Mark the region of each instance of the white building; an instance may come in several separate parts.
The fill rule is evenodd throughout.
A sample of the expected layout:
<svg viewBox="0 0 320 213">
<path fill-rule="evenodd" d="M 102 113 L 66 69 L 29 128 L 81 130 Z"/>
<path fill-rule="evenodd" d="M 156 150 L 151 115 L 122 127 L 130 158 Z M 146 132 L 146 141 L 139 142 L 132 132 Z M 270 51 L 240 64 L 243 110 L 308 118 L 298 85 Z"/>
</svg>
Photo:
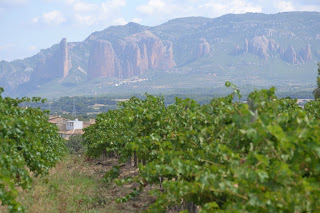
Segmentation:
<svg viewBox="0 0 320 213">
<path fill-rule="evenodd" d="M 79 121 L 78 119 L 74 119 L 76 120 L 71 121 L 73 120 L 68 120 L 66 123 L 66 129 L 69 130 L 74 130 L 81 129 L 79 130 L 83 129 L 83 121 Z"/>
<path fill-rule="evenodd" d="M 84 122 L 77 119 L 73 120 L 68 120 L 59 116 L 60 117 L 56 116 L 55 117 L 51 117 L 49 118 L 49 122 L 56 125 L 59 129 L 59 133 L 62 138 L 69 139 L 69 137 L 76 135 L 83 135 L 84 133 L 83 129 L 95 123 L 95 119 L 90 119 L 90 121 L 86 121 Z"/>
</svg>

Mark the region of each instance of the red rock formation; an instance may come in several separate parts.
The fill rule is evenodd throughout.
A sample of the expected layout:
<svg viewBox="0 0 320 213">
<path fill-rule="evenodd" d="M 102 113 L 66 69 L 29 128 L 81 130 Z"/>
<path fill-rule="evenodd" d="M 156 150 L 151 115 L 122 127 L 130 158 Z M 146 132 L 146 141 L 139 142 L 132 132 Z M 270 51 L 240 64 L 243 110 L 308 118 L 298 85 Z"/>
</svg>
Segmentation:
<svg viewBox="0 0 320 213">
<path fill-rule="evenodd" d="M 242 49 L 239 44 L 236 45 L 232 52 L 233 55 L 237 55 L 241 54 L 248 53 L 249 49 L 249 43 L 247 38 L 246 38 Z"/>
<path fill-rule="evenodd" d="M 163 41 L 156 39 L 158 40 L 154 40 L 147 42 L 150 43 L 146 45 L 147 49 L 148 61 L 149 68 L 154 69 L 161 69 L 163 70 L 168 69 L 172 69 L 175 65 L 175 61 L 174 63 L 173 56 L 172 43 L 167 41 L 161 42 Z"/>
<path fill-rule="evenodd" d="M 236 47 L 234 51 L 235 54 L 241 54 L 250 52 L 264 58 L 266 61 L 270 56 L 274 56 L 279 50 L 279 45 L 275 40 L 271 39 L 269 39 L 265 36 L 254 36 L 249 42 L 247 38 L 246 40 L 245 38 L 244 47 L 240 49 L 239 45 L 236 45 Z"/>
<path fill-rule="evenodd" d="M 306 48 L 305 60 L 310 61 L 312 60 L 312 55 L 311 46 L 309 43 Z"/>
<path fill-rule="evenodd" d="M 249 46 L 249 51 L 258 55 L 262 57 L 266 60 L 269 58 L 268 50 L 269 48 L 269 40 L 264 36 L 256 36 L 250 41 Z"/>
<path fill-rule="evenodd" d="M 173 58 L 173 50 L 172 43 L 168 41 L 164 41 L 163 43 L 164 47 L 163 51 L 164 50 L 162 59 L 160 65 L 160 69 L 166 70 L 167 69 L 171 69 L 175 67 L 176 65 L 176 64 Z"/>
<path fill-rule="evenodd" d="M 116 74 L 121 72 L 120 64 L 119 64 L 114 52 L 112 45 L 109 41 L 98 40 L 91 51 L 88 64 L 88 78 L 91 79 L 99 77 L 113 77 L 117 76 Z"/>
<path fill-rule="evenodd" d="M 309 44 L 304 48 L 302 48 L 299 52 L 299 54 L 304 61 L 310 61 L 312 60 L 312 56 L 311 45 Z"/>
<path fill-rule="evenodd" d="M 125 77 L 129 77 L 142 74 L 143 70 L 141 65 L 142 63 L 140 48 L 139 48 L 138 44 L 134 43 L 129 43 L 125 48 L 124 53 L 127 57 L 127 62 L 126 60 L 127 66 L 127 71 Z"/>
<path fill-rule="evenodd" d="M 175 65 L 173 58 L 173 54 L 172 43 L 168 41 L 163 41 L 161 40 L 149 31 L 145 31 L 140 33 L 134 34 L 122 40 L 113 41 L 112 43 L 100 40 L 98 44 L 94 44 L 89 58 L 88 73 L 89 79 L 100 77 L 109 77 L 128 78 L 140 75 L 148 69 L 162 69 L 160 70 L 172 69 Z"/>
<path fill-rule="evenodd" d="M 244 53 L 248 53 L 249 49 L 249 43 L 247 37 L 245 40 L 244 49 Z"/>
<path fill-rule="evenodd" d="M 154 69 L 159 67 L 160 62 L 159 64 L 161 57 L 162 59 L 163 53 L 163 46 L 161 41 L 159 40 L 154 40 L 148 45 L 147 49 L 148 55 L 148 61 L 150 68 Z"/>
<path fill-rule="evenodd" d="M 143 70 L 144 70 L 148 69 L 149 65 L 148 64 L 148 55 L 147 48 L 146 44 L 142 44 L 141 49 L 141 65 Z M 173 56 L 172 59 L 173 61 Z"/>
<path fill-rule="evenodd" d="M 206 55 L 210 53 L 210 48 L 211 48 L 209 43 L 207 42 L 205 38 L 202 38 L 198 41 L 200 41 L 199 45 L 198 45 L 197 58 L 199 58 Z"/>
<path fill-rule="evenodd" d="M 140 33 L 134 34 L 124 39 L 125 44 L 124 53 L 119 53 L 122 57 L 119 56 L 119 58 L 125 58 L 124 77 L 129 77 L 136 76 L 141 74 L 148 69 L 160 69 L 164 70 L 173 68 L 175 65 L 173 58 L 173 53 L 172 46 L 171 42 L 161 40 L 149 31 L 145 31 Z"/>
<path fill-rule="evenodd" d="M 61 70 L 61 76 L 66 77 L 68 74 L 69 70 L 71 67 L 71 60 L 69 60 L 68 53 L 68 47 L 66 38 L 63 38 L 60 43 L 59 51 L 58 56 L 58 69 L 59 73 Z"/>
<path fill-rule="evenodd" d="M 268 51 L 273 54 L 274 53 L 276 53 L 278 51 L 279 47 L 279 45 L 275 40 L 271 39 L 269 41 L 268 47 Z"/>
<path fill-rule="evenodd" d="M 64 37 L 61 41 L 57 50 L 53 55 L 49 55 L 43 58 L 39 63 L 32 74 L 30 78 L 31 80 L 36 81 L 44 81 L 53 79 L 58 78 L 64 78 L 69 74 L 69 70 L 70 70 L 72 66 L 71 64 L 71 60 L 68 53 L 68 48 L 67 41 Z"/>
<path fill-rule="evenodd" d="M 288 47 L 281 57 L 282 57 L 282 59 L 292 64 L 300 64 L 300 63 L 297 59 L 297 55 L 293 47 Z"/>
</svg>

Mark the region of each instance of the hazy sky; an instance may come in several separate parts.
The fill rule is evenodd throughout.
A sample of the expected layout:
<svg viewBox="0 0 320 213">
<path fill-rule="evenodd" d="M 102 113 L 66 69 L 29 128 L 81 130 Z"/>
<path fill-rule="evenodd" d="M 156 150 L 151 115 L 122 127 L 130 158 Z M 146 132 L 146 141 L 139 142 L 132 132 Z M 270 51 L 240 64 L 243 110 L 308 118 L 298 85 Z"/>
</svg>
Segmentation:
<svg viewBox="0 0 320 213">
<path fill-rule="evenodd" d="M 36 54 L 41 49 L 47 48 L 54 44 L 58 43 L 64 36 L 69 41 L 82 41 L 90 34 L 95 31 L 99 31 L 104 29 L 111 25 L 122 25 L 132 21 L 143 25 L 154 26 L 165 22 L 171 19 L 179 17 L 195 16 L 216 17 L 229 13 L 240 13 L 251 12 L 274 13 L 288 11 L 320 11 L 320 0 L 89 0 L 0 0 L 0 61 L 5 60 L 22 59 Z"/>
</svg>

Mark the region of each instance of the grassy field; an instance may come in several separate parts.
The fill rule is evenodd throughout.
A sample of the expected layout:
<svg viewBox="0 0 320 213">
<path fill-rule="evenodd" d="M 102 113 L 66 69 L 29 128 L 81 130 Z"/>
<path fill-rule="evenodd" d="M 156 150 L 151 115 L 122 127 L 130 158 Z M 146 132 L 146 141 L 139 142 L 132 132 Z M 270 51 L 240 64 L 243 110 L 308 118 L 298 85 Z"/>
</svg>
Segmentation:
<svg viewBox="0 0 320 213">
<path fill-rule="evenodd" d="M 35 213 L 42 213 L 87 212 L 91 213 L 96 212 L 142 212 L 154 199 L 149 194 L 150 186 L 146 187 L 146 189 L 141 195 L 126 203 L 116 203 L 115 200 L 118 197 L 124 196 L 132 191 L 133 185 L 126 185 L 125 187 L 117 186 L 114 184 L 108 184 L 102 181 L 104 174 L 116 164 L 117 160 L 113 158 L 93 160 L 80 155 L 67 155 L 63 161 L 58 163 L 55 168 L 51 170 L 49 175 L 44 177 L 35 177 L 31 190 L 20 190 L 18 200 L 25 208 L 26 212 Z M 138 171 L 129 165 L 126 165 L 121 168 L 121 176 L 125 176 L 129 173 L 134 173 Z M 6 207 L 0 207 L 0 212 L 7 212 Z"/>
</svg>

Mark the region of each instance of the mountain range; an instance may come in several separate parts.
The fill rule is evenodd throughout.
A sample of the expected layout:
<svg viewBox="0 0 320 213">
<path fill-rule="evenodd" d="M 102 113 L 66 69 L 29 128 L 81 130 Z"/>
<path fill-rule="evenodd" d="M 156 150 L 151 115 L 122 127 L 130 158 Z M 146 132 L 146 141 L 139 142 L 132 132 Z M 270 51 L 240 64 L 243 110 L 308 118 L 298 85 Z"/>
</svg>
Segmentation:
<svg viewBox="0 0 320 213">
<path fill-rule="evenodd" d="M 104 30 L 92 33 L 83 42 L 70 42 L 64 37 L 60 43 L 41 51 L 36 55 L 22 60 L 0 61 L 0 86 L 5 88 L 6 94 L 12 96 L 38 95 L 52 97 L 67 95 L 87 95 L 117 92 L 150 91 L 164 91 L 182 88 L 208 88 L 220 87 L 228 80 L 238 85 L 263 86 L 273 85 L 283 87 L 311 87 L 315 84 L 317 63 L 320 59 L 320 12 L 287 12 L 275 14 L 250 13 L 242 14 L 229 14 L 217 18 L 191 17 L 174 19 L 158 26 L 151 27 L 132 23 L 121 26 L 112 26 Z"/>
</svg>

